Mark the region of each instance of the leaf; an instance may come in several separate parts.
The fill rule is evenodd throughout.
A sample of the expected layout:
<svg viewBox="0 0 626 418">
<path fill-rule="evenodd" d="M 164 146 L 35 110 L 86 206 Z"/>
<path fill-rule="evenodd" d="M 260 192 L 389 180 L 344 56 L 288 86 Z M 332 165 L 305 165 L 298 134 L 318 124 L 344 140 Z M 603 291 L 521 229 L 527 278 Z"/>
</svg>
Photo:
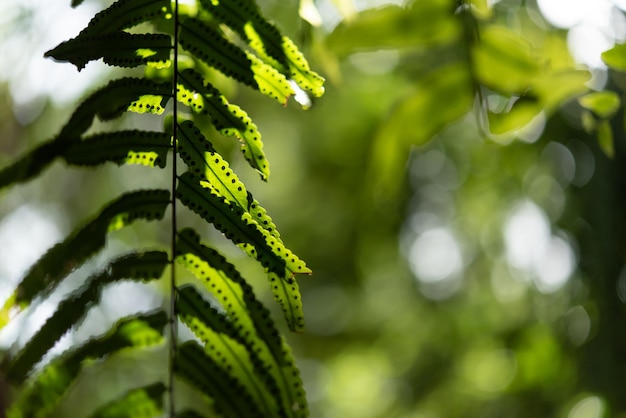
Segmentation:
<svg viewBox="0 0 626 418">
<path fill-rule="evenodd" d="M 488 0 L 467 0 L 466 3 L 471 6 L 470 10 L 475 17 L 482 20 L 487 20 L 491 18 L 493 14 L 493 10 Z"/>
<path fill-rule="evenodd" d="M 301 260 L 290 251 L 277 239 L 255 221 L 250 214 L 231 204 L 223 197 L 218 195 L 207 186 L 201 185 L 198 178 L 186 171 L 179 179 L 176 195 L 183 204 L 211 223 L 228 238 L 261 263 L 265 269 L 274 273 L 289 284 L 295 284 L 293 277 L 297 273 L 307 274 L 311 272 Z"/>
<path fill-rule="evenodd" d="M 110 161 L 119 165 L 126 164 L 137 164 L 165 168 L 167 154 L 171 148 L 171 135 L 165 133 L 134 130 L 128 130 L 92 135 L 85 138 L 81 141 L 74 142 L 64 150 L 62 156 L 68 164 L 86 166 L 95 166 Z"/>
<path fill-rule="evenodd" d="M 564 101 L 577 95 L 588 91 L 587 83 L 591 77 L 591 73 L 586 70 L 563 70 L 540 75 L 534 82 L 533 92 L 540 100 L 545 112 L 549 114 L 559 107 Z"/>
<path fill-rule="evenodd" d="M 235 135 L 241 142 L 241 149 L 245 158 L 254 169 L 258 170 L 263 180 L 267 180 L 270 174 L 269 164 L 263 151 L 263 145 L 260 132 L 247 114 L 237 106 L 229 103 L 223 95 L 209 83 L 205 83 L 201 75 L 193 70 L 187 68 L 179 76 L 177 99 L 199 113 L 209 115 L 214 126 L 221 133 L 228 136 Z"/>
<path fill-rule="evenodd" d="M 246 346 L 241 343 L 238 333 L 234 326 L 226 317 L 211 306 L 193 286 L 188 285 L 178 289 L 176 303 L 176 311 L 181 319 L 204 344 L 205 352 L 220 368 L 247 390 L 262 413 L 260 416 L 279 416 L 276 401 L 270 394 L 264 383 L 269 377 L 266 370 L 262 367 L 258 367 L 259 361 L 253 352 L 249 352 Z M 258 373 L 265 375 L 264 379 L 260 380 Z M 252 366 L 255 362 L 257 367 Z"/>
<path fill-rule="evenodd" d="M 75 140 L 61 137 L 57 137 L 39 145 L 34 149 L 7 167 L 3 167 L 0 171 L 0 189 L 16 183 L 26 182 L 37 176 L 60 156 L 65 150 Z"/>
<path fill-rule="evenodd" d="M 10 362 L 6 375 L 11 381 L 21 383 L 25 380 L 27 374 L 68 330 L 79 323 L 84 317 L 89 309 L 100 300 L 102 290 L 105 285 L 124 279 L 134 279 L 146 281 L 160 278 L 166 266 L 169 262 L 167 254 L 159 251 L 142 253 L 134 253 L 126 255 L 115 260 L 104 270 L 91 276 L 82 287 L 60 303 L 56 310 L 52 315 L 27 343 L 14 359 Z"/>
<path fill-rule="evenodd" d="M 509 29 L 502 26 L 490 25 L 483 28 L 479 41 L 472 50 L 472 57 L 474 66 L 473 70 L 479 82 L 492 89 L 505 94 L 521 94 L 531 87 L 536 76 L 540 75 L 540 69 L 536 59 L 533 55 L 531 45 L 521 36 Z"/>
<path fill-rule="evenodd" d="M 105 121 L 118 117 L 126 111 L 131 111 L 139 113 L 146 113 L 161 114 L 172 93 L 170 83 L 158 83 L 144 79 L 127 77 L 111 81 L 105 86 L 93 93 L 79 105 L 61 131 L 58 137 L 78 137 L 88 130 L 93 121 L 94 117 L 98 116 L 100 120 Z"/>
<path fill-rule="evenodd" d="M 497 135 L 502 134 L 522 128 L 532 121 L 542 110 L 536 99 L 528 97 L 524 97 L 516 100 L 515 102 L 509 111 L 500 113 L 488 112 L 489 129 L 492 133 Z"/>
<path fill-rule="evenodd" d="M 303 89 L 317 97 L 323 96 L 324 90 L 324 79 L 310 69 L 309 65 L 303 55 L 288 37 L 282 36 L 277 27 L 269 22 L 261 15 L 258 5 L 253 1 L 230 2 L 226 1 L 215 2 L 210 0 L 201 0 L 202 7 L 208 11 L 216 18 L 236 31 L 264 61 L 268 63 L 282 73 L 291 78 Z"/>
<path fill-rule="evenodd" d="M 219 415 L 225 418 L 258 417 L 263 417 L 249 392 L 237 380 L 230 376 L 195 342 L 190 341 L 181 345 L 177 351 L 175 362 L 175 372 L 194 386 L 204 394 L 210 397 L 214 402 L 214 408 Z"/>
<path fill-rule="evenodd" d="M 80 32 L 79 37 L 82 36 L 106 33 L 111 32 L 115 32 L 132 27 L 140 23 L 149 21 L 160 17 L 171 18 L 171 0 L 118 0 L 106 9 L 98 13 L 92 18 L 87 27 Z"/>
<path fill-rule="evenodd" d="M 610 125 L 608 120 L 600 121 L 597 127 L 597 139 L 600 147 L 604 153 L 608 158 L 613 158 L 615 154 L 614 146 L 613 133 Z"/>
<path fill-rule="evenodd" d="M 307 416 L 307 402 L 297 368 L 287 346 L 281 337 L 268 310 L 256 298 L 252 289 L 232 264 L 228 263 L 218 252 L 200 243 L 200 239 L 197 233 L 189 228 L 179 232 L 177 244 L 177 261 L 182 264 L 196 277 L 204 283 L 206 289 L 214 295 L 222 306 L 239 334 L 238 340 L 257 356 L 267 369 L 272 378 L 265 383 L 272 386 L 277 385 L 283 395 L 282 408 L 289 416 L 294 409 L 298 411 L 295 416 Z M 299 310 L 300 318 L 296 318 L 296 325 L 290 324 L 291 329 L 302 330 L 302 311 Z"/>
<path fill-rule="evenodd" d="M 201 184 L 206 185 L 219 195 L 227 199 L 230 203 L 238 206 L 243 210 L 250 213 L 257 223 L 276 238 L 280 236 L 271 218 L 246 189 L 244 185 L 230 168 L 228 163 L 215 150 L 210 142 L 204 137 L 199 129 L 190 121 L 185 121 L 180 125 L 178 147 L 179 154 L 188 166 L 190 172 L 204 180 Z"/>
<path fill-rule="evenodd" d="M 130 390 L 121 397 L 97 409 L 89 418 L 153 418 L 162 414 L 164 401 L 163 400 L 166 388 L 163 383 L 159 382 L 154 384 Z"/>
<path fill-rule="evenodd" d="M 459 38 L 462 32 L 461 21 L 451 12 L 449 0 L 415 1 L 411 7 L 402 7 L 395 5 L 389 5 L 378 8 L 367 9 L 358 13 L 352 18 L 341 22 L 326 39 L 326 46 L 337 55 L 344 56 L 360 51 L 372 51 L 382 49 L 413 48 L 424 48 L 450 44 Z"/>
<path fill-rule="evenodd" d="M 592 111 L 600 118 L 607 119 L 614 115 L 619 108 L 621 102 L 619 96 L 614 91 L 603 91 L 601 92 L 592 92 L 578 98 L 579 104 L 584 108 Z"/>
<path fill-rule="evenodd" d="M 8 413 L 8 418 L 23 418 L 35 416 L 49 416 L 59 402 L 64 393 L 70 388 L 83 366 L 91 360 L 111 355 L 121 350 L 142 348 L 158 344 L 163 341 L 163 330 L 168 321 L 167 315 L 164 311 L 158 310 L 150 313 L 141 314 L 121 319 L 111 330 L 101 337 L 93 338 L 80 346 L 73 348 L 54 360 L 48 365 L 30 382 L 11 407 Z"/>
<path fill-rule="evenodd" d="M 402 184 L 400 180 L 404 173 L 408 149 L 412 146 L 420 146 L 429 142 L 444 126 L 461 118 L 472 108 L 474 96 L 471 77 L 465 64 L 455 63 L 434 69 L 419 80 L 413 92 L 397 102 L 387 118 L 378 127 L 374 139 L 367 181 L 388 198 L 398 192 L 398 187 Z"/>
<path fill-rule="evenodd" d="M 106 64 L 122 67 L 134 67 L 150 63 L 159 67 L 169 66 L 170 53 L 172 49 L 170 36 L 163 34 L 132 34 L 121 31 L 101 34 L 85 35 L 65 41 L 53 49 L 45 53 L 44 57 L 51 57 L 58 61 L 71 62 L 80 70 L 90 61 L 102 58 Z"/>
<path fill-rule="evenodd" d="M 287 101 L 294 93 L 285 76 L 250 53 L 241 49 L 226 39 L 216 30 L 197 19 L 190 18 L 181 23 L 180 43 L 184 48 L 212 67 L 244 84 L 256 89 L 265 95 L 276 100 L 285 106 Z"/>
<path fill-rule="evenodd" d="M 12 295 L 7 301 L 0 312 L 0 330 L 7 324 L 9 317 L 26 308 L 35 297 L 42 293 L 51 291 L 60 281 L 72 271 L 80 266 L 91 256 L 104 247 L 107 232 L 122 228 L 139 219 L 150 220 L 161 219 L 170 200 L 168 190 L 142 190 L 125 194 L 104 208 L 97 217 L 81 228 L 76 230 L 62 242 L 54 246 L 47 252 L 33 265 Z"/>
<path fill-rule="evenodd" d="M 603 52 L 601 56 L 603 62 L 612 69 L 618 71 L 626 71 L 626 44 L 617 44 L 608 50 Z"/>
<path fill-rule="evenodd" d="M 207 181 L 216 193 L 224 197 L 230 202 L 237 205 L 245 210 L 248 205 L 247 198 L 247 192 L 243 184 L 229 166 L 228 162 L 223 159 L 216 151 L 211 143 L 204 137 L 199 129 L 190 121 L 186 121 L 179 125 L 179 131 L 180 136 L 177 140 L 177 147 L 179 154 L 188 167 L 189 171 L 195 176 Z"/>
</svg>

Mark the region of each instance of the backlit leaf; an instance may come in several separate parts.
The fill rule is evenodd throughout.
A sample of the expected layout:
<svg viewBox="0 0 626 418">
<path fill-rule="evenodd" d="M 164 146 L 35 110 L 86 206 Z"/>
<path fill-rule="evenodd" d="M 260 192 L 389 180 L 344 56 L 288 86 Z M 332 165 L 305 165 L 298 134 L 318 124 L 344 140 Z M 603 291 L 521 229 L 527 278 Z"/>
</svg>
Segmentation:
<svg viewBox="0 0 626 418">
<path fill-rule="evenodd" d="M 285 76 L 269 65 L 265 64 L 258 58 L 252 54 L 239 48 L 221 35 L 217 30 L 194 18 L 189 18 L 183 22 L 180 37 L 180 43 L 184 48 L 224 74 L 237 80 L 253 88 L 285 105 L 287 101 L 294 93 Z"/>
<path fill-rule="evenodd" d="M 181 136 L 178 142 L 179 153 L 187 165 L 190 171 L 201 178 L 201 184 L 207 185 L 215 192 L 225 198 L 232 204 L 239 206 L 242 210 L 249 212 L 257 223 L 275 237 L 279 239 L 279 234 L 271 218 L 246 189 L 244 185 L 230 168 L 228 163 L 215 150 L 212 145 L 193 124 L 191 121 L 185 121 L 180 126 L 179 132 Z"/>
<path fill-rule="evenodd" d="M 601 92 L 592 92 L 578 98 L 578 101 L 583 108 L 593 111 L 599 118 L 607 119 L 614 115 L 619 108 L 621 102 L 619 97 L 614 91 L 603 91 Z"/>
<path fill-rule="evenodd" d="M 340 23 L 326 39 L 326 44 L 330 50 L 341 56 L 359 51 L 371 51 L 380 49 L 413 48 L 422 48 L 450 44 L 461 36 L 462 22 L 450 12 L 450 0 L 438 0 L 436 1 L 416 1 L 409 7 L 402 7 L 395 5 L 387 5 L 379 8 L 363 10 L 350 19 Z"/>
<path fill-rule="evenodd" d="M 121 78 L 110 82 L 92 94 L 79 105 L 59 134 L 60 137 L 68 138 L 80 136 L 89 129 L 93 121 L 94 117 L 98 116 L 100 120 L 106 121 L 118 117 L 126 111 L 134 111 L 140 113 L 147 113 L 160 114 L 164 111 L 164 107 L 171 96 L 171 83 L 157 83 L 149 80 L 137 78 Z"/>
<path fill-rule="evenodd" d="M 615 154 L 613 135 L 612 129 L 608 120 L 603 120 L 598 124 L 596 133 L 598 142 L 602 150 L 607 157 L 613 158 Z"/>
<path fill-rule="evenodd" d="M 263 180 L 267 180 L 270 174 L 269 163 L 265 157 L 261 135 L 256 126 L 245 112 L 237 106 L 229 103 L 224 96 L 210 84 L 205 82 L 200 74 L 188 68 L 180 74 L 177 98 L 180 102 L 192 108 L 195 112 L 208 115 L 216 129 L 226 136 L 233 135 L 241 141 L 241 149 L 246 159 L 252 167 L 258 170 Z"/>
<path fill-rule="evenodd" d="M 499 92 L 509 94 L 522 93 L 532 86 L 533 81 L 540 71 L 537 61 L 533 55 L 531 45 L 521 36 L 509 29 L 502 26 L 491 25 L 483 28 L 481 32 L 480 38 L 472 51 L 475 75 L 481 83 L 490 88 Z"/>
<path fill-rule="evenodd" d="M 89 136 L 80 141 L 75 141 L 64 151 L 62 156 L 69 165 L 95 166 L 110 161 L 119 165 L 126 164 L 140 164 L 138 165 L 165 167 L 167 154 L 171 148 L 171 135 L 165 133 L 134 130 L 98 134 Z"/>
<path fill-rule="evenodd" d="M 175 370 L 178 375 L 188 381 L 202 393 L 209 396 L 214 402 L 214 408 L 219 415 L 225 418 L 258 417 L 263 416 L 248 391 L 237 380 L 230 376 L 208 355 L 198 343 L 190 341 L 181 345 L 177 351 L 175 362 Z"/>
<path fill-rule="evenodd" d="M 159 17 L 171 18 L 171 0 L 118 0 L 106 9 L 96 14 L 94 18 L 90 21 L 87 27 L 80 32 L 79 36 L 99 34 L 118 31 L 132 27 L 140 23 Z"/>
<path fill-rule="evenodd" d="M 125 393 L 119 398 L 97 409 L 89 418 L 153 418 L 162 414 L 166 387 L 163 383 L 159 382 L 151 385 L 133 389 Z"/>
<path fill-rule="evenodd" d="M 94 35 L 86 35 L 71 39 L 62 43 L 52 50 L 46 52 L 45 57 L 51 57 L 58 61 L 67 61 L 73 63 L 80 71 L 90 61 L 102 58 L 106 64 L 122 67 L 134 67 L 150 63 L 160 67 L 164 67 L 169 64 L 170 52 L 172 48 L 170 35 L 160 34 L 130 34 L 126 32 L 121 31 Z"/>
<path fill-rule="evenodd" d="M 611 68 L 618 71 L 626 71 L 626 44 L 617 44 L 608 50 L 603 52 L 601 56 L 604 63 Z"/>
<path fill-rule="evenodd" d="M 68 138 L 57 137 L 41 144 L 8 166 L 4 167 L 0 170 L 0 189 L 16 183 L 20 183 L 28 181 L 37 176 L 51 164 L 74 142 L 79 138 L 72 139 Z"/>
<path fill-rule="evenodd" d="M 257 375 L 261 373 L 267 375 L 267 370 L 259 366 L 259 361 L 256 357 L 254 351 L 250 351 L 240 342 L 238 333 L 234 326 L 226 317 L 211 306 L 193 286 L 188 285 L 180 289 L 177 293 L 177 311 L 180 318 L 204 344 L 205 352 L 226 373 L 244 387 L 253 399 L 263 416 L 279 416 L 276 401 L 271 395 L 265 383 L 269 378 L 262 379 Z"/>
</svg>

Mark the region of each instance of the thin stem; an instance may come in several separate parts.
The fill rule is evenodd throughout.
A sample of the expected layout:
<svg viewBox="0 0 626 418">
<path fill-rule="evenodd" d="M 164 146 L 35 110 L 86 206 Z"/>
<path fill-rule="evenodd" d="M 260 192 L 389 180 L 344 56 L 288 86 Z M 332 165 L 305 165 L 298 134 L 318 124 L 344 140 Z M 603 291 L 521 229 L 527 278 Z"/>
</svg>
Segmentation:
<svg viewBox="0 0 626 418">
<path fill-rule="evenodd" d="M 178 129 L 177 122 L 177 95 L 178 73 L 178 35 L 179 29 L 178 0 L 175 0 L 173 17 L 174 21 L 173 38 L 173 78 L 172 82 L 173 106 L 172 145 L 172 164 L 171 203 L 172 207 L 171 214 L 171 258 L 170 293 L 170 318 L 169 365 L 169 414 L 170 418 L 175 418 L 174 391 L 174 364 L 177 347 L 177 336 L 178 332 L 177 327 L 178 323 L 176 309 L 176 278 L 175 259 L 177 250 L 176 246 L 177 228 L 177 222 L 176 199 L 175 194 L 177 179 L 177 133 Z"/>
</svg>

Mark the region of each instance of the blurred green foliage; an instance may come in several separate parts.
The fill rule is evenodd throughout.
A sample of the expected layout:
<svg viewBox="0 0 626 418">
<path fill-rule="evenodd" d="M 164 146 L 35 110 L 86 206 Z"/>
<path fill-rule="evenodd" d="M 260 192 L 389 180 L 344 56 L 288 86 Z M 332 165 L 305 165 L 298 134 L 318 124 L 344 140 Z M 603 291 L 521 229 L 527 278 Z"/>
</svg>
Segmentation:
<svg viewBox="0 0 626 418">
<path fill-rule="evenodd" d="M 279 118 L 268 102 L 222 80 L 232 102 L 244 104 L 264 135 L 267 153 L 273 162 L 273 181 L 266 185 L 241 165 L 242 179 L 254 189 L 293 248 L 315 272 L 312 277 L 301 280 L 308 332 L 288 335 L 303 374 L 313 418 L 553 417 L 572 418 L 626 417 L 626 401 L 621 384 L 626 371 L 624 225 L 626 174 L 623 94 L 625 53 L 621 45 L 602 55 L 610 74 L 605 85 L 590 84 L 590 73 L 574 61 L 567 49 L 567 31 L 552 29 L 539 13 L 535 2 L 499 1 L 416 0 L 357 11 L 342 1 L 333 2 L 343 15 L 335 27 L 309 25 L 298 20 L 298 2 L 261 2 L 265 12 L 308 47 L 306 52 L 329 79 L 326 95 L 303 114 L 289 107 Z M 48 180 L 61 185 L 61 207 L 50 205 L 44 183 L 1 197 L 0 218 L 24 204 L 44 208 L 65 226 L 100 205 L 116 184 L 133 185 L 132 166 L 122 178 L 104 169 L 77 183 L 64 174 L 69 169 L 55 164 Z M 7 160 L 43 137 L 58 110 L 50 103 L 32 124 L 18 124 L 8 112 L 1 112 L 0 160 Z M 140 231 L 164 240 L 163 231 Z M 11 97 L 3 93 L 4 110 L 10 108 Z M 272 296 L 260 285 L 257 290 L 269 301 Z M 323 22 L 330 18 L 318 3 Z M 261 276 L 252 266 L 246 274 Z M 232 144 L 219 143 L 226 153 Z M 132 242 L 132 234 L 118 237 Z"/>
</svg>

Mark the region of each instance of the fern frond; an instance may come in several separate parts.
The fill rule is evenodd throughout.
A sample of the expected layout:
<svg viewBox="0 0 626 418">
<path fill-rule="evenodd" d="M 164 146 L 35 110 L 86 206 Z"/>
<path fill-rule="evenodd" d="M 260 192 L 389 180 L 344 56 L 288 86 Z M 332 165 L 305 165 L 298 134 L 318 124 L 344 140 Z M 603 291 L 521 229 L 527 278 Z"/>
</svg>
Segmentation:
<svg viewBox="0 0 626 418">
<path fill-rule="evenodd" d="M 127 254 L 115 260 L 104 270 L 91 276 L 83 286 L 69 297 L 61 302 L 54 313 L 28 342 L 25 346 L 9 364 L 6 375 L 9 380 L 20 383 L 24 381 L 28 373 L 43 356 L 69 329 L 79 323 L 93 305 L 99 302 L 102 290 L 105 285 L 124 279 L 133 279 L 146 281 L 160 278 L 168 262 L 168 257 L 166 253 L 158 251 L 150 251 L 152 252 Z"/>
<path fill-rule="evenodd" d="M 136 315 L 122 319 L 106 334 L 97 338 L 93 338 L 85 343 L 66 352 L 60 358 L 55 359 L 30 381 L 25 389 L 19 396 L 9 410 L 7 416 L 11 418 L 46 417 L 52 412 L 78 375 L 82 367 L 91 360 L 111 355 L 121 350 L 128 349 L 139 349 L 162 343 L 163 339 L 163 330 L 168 321 L 167 315 L 162 309 L 149 313 Z"/>
<path fill-rule="evenodd" d="M 229 136 L 234 135 L 241 143 L 241 149 L 245 158 L 251 166 L 259 172 L 262 179 L 266 181 L 270 174 L 269 164 L 263 151 L 263 145 L 260 132 L 245 111 L 233 104 L 228 103 L 225 97 L 214 87 L 203 79 L 202 75 L 191 69 L 186 69 L 178 76 L 179 84 L 177 88 L 177 100 L 192 108 L 195 112 L 209 116 L 214 127 L 223 134 Z"/>
<path fill-rule="evenodd" d="M 236 31 L 262 59 L 287 76 L 291 78 L 302 88 L 316 97 L 322 96 L 324 92 L 324 78 L 311 70 L 307 61 L 304 56 L 298 49 L 291 39 L 281 34 L 277 27 L 263 17 L 257 4 L 253 1 L 246 0 L 224 1 L 200 0 L 202 7 L 209 12 L 217 19 Z"/>
<path fill-rule="evenodd" d="M 70 62 L 76 66 L 79 71 L 90 61 L 101 59 L 107 64 L 122 67 L 135 67 L 149 63 L 158 68 L 163 68 L 169 66 L 170 52 L 172 48 L 170 35 L 161 34 L 132 34 L 122 31 L 99 34 L 85 35 L 63 42 L 53 49 L 45 53 L 44 57 L 49 57 L 61 62 Z"/>
<path fill-rule="evenodd" d="M 264 63 L 254 55 L 241 49 L 226 39 L 215 29 L 195 18 L 190 18 L 181 23 L 180 43 L 184 48 L 212 67 L 229 76 L 253 88 L 285 105 L 294 92 L 284 75 L 280 73 L 274 68 Z"/>
<path fill-rule="evenodd" d="M 88 130 L 97 115 L 102 122 L 118 117 L 126 111 L 131 111 L 139 113 L 146 113 L 161 114 L 171 95 L 171 83 L 159 83 L 145 79 L 127 77 L 112 81 L 92 94 L 79 105 L 59 134 L 60 137 L 78 137 Z"/>
<path fill-rule="evenodd" d="M 213 191 L 227 199 L 230 203 L 238 206 L 243 210 L 250 213 L 257 223 L 271 234 L 278 239 L 279 234 L 271 218 L 246 189 L 244 185 L 229 166 L 228 162 L 221 157 L 202 133 L 191 121 L 185 121 L 180 126 L 180 137 L 177 144 L 179 154 L 187 165 L 191 173 L 207 181 L 200 181 L 203 185 L 207 184 Z"/>
<path fill-rule="evenodd" d="M 277 386 L 282 396 L 282 410 L 291 416 L 295 404 L 297 412 L 295 416 L 308 416 L 306 400 L 297 368 L 287 346 L 280 336 L 267 308 L 257 300 L 251 287 L 241 276 L 234 266 L 216 251 L 200 243 L 200 237 L 191 228 L 179 232 L 177 244 L 178 253 L 176 259 L 181 263 L 196 277 L 204 283 L 206 289 L 215 296 L 226 312 L 238 333 L 237 337 L 260 362 L 272 377 L 265 382 L 271 387 Z M 301 321 L 289 325 L 299 331 L 303 325 Z"/>
<path fill-rule="evenodd" d="M 0 313 L 0 329 L 4 327 L 9 319 L 9 314 L 13 315 L 28 306 L 35 297 L 44 292 L 49 292 L 68 274 L 81 265 L 104 246 L 107 232 L 119 229 L 126 226 L 139 219 L 150 220 L 161 219 L 170 200 L 170 193 L 165 190 L 143 190 L 125 194 L 103 209 L 95 219 L 73 233 L 61 243 L 57 244 L 46 253 L 32 266 L 11 297 L 7 300 Z"/>
<path fill-rule="evenodd" d="M 239 342 L 240 338 L 233 324 L 222 314 L 212 307 L 192 285 L 188 285 L 179 289 L 177 293 L 177 310 L 179 317 L 194 333 L 204 344 L 205 352 L 226 373 L 244 387 L 252 397 L 256 405 L 262 412 L 261 416 L 274 417 L 279 416 L 276 400 L 271 395 L 265 383 L 271 378 L 265 369 L 258 367 L 259 360 L 253 361 L 254 352 L 248 351 L 246 346 Z M 264 376 L 261 380 L 257 374 L 263 374 Z M 256 362 L 257 368 L 252 364 Z"/>
<path fill-rule="evenodd" d="M 140 23 L 150 21 L 162 16 L 167 19 L 172 17 L 171 0 L 118 0 L 106 9 L 98 13 L 92 18 L 87 27 L 80 32 L 79 37 L 89 35 L 99 34 L 118 31 L 132 27 Z"/>
<path fill-rule="evenodd" d="M 81 141 L 74 142 L 63 151 L 62 156 L 68 164 L 84 166 L 96 166 L 110 161 L 119 165 L 126 164 L 138 164 L 148 166 L 157 166 L 161 168 L 165 168 L 167 155 L 171 147 L 171 135 L 165 133 L 133 130 L 97 134 L 86 137 Z"/>
<path fill-rule="evenodd" d="M 97 409 L 94 413 L 90 415 L 90 418 L 152 418 L 161 416 L 163 409 L 163 398 L 166 388 L 164 384 L 159 382 L 154 384 L 130 390 L 117 399 Z"/>
<path fill-rule="evenodd" d="M 0 170 L 0 189 L 16 183 L 20 183 L 28 181 L 37 176 L 51 164 L 53 163 L 56 158 L 62 154 L 65 150 L 74 140 L 67 138 L 56 137 L 39 145 L 18 160 Z"/>
<path fill-rule="evenodd" d="M 176 373 L 214 401 L 214 407 L 219 416 L 226 418 L 255 417 L 263 417 L 262 413 L 258 408 L 253 398 L 243 385 L 225 371 L 210 357 L 198 343 L 190 341 L 179 346 L 175 360 Z"/>
</svg>

